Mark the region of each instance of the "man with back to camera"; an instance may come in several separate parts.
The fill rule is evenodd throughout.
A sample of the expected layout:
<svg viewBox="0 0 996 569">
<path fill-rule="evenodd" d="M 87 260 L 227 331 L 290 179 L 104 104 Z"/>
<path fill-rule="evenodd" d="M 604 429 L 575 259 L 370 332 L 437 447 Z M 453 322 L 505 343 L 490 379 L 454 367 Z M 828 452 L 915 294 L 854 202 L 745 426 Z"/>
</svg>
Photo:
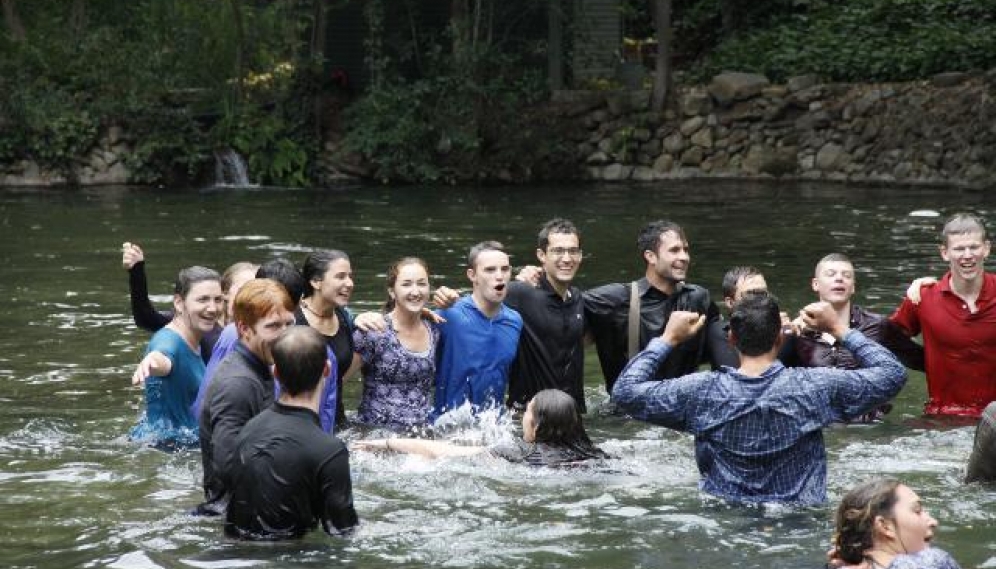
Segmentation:
<svg viewBox="0 0 996 569">
<path fill-rule="evenodd" d="M 273 405 L 248 422 L 239 434 L 232 470 L 232 497 L 227 510 L 225 529 L 227 535 L 241 539 L 269 541 L 301 537 L 320 523 L 325 533 L 344 533 L 359 523 L 353 504 L 348 451 L 339 439 L 323 432 L 319 425 L 318 412 L 323 384 L 331 371 L 325 338 L 311 327 L 295 325 L 273 343 L 271 350 L 274 363 L 274 374 L 281 387 L 280 397 Z"/>
<path fill-rule="evenodd" d="M 923 334 L 928 395 L 923 414 L 979 417 L 986 406 L 996 399 L 996 328 L 996 274 L 984 272 L 984 263 L 990 252 L 990 245 L 984 223 L 978 216 L 961 212 L 948 219 L 941 232 L 940 256 L 948 265 L 948 271 L 936 285 L 909 292 L 890 319 L 910 337 Z M 912 298 L 918 291 L 921 298 L 918 305 Z"/>
<path fill-rule="evenodd" d="M 645 350 L 630 362 L 615 385 L 611 398 L 624 410 L 636 418 L 695 435 L 695 453 L 703 491 L 737 502 L 787 502 L 814 504 L 826 501 L 826 453 L 821 429 L 833 422 L 851 420 L 894 397 L 906 383 L 906 370 L 893 354 L 839 320 L 833 307 L 824 302 L 807 305 L 800 314 L 806 325 L 831 335 L 854 354 L 861 369 L 843 370 L 824 368 L 785 368 L 776 358 L 783 339 L 781 318 L 777 300 L 765 293 L 749 293 L 734 306 L 730 321 L 731 335 L 740 356 L 740 368 L 695 373 L 675 379 L 654 379 L 661 361 L 669 358 L 677 345 L 701 332 L 706 316 L 678 310 L 671 315 L 662 336 L 651 341 Z"/>
<path fill-rule="evenodd" d="M 473 246 L 468 253 L 467 278 L 472 282 L 472 293 L 462 298 L 450 307 L 438 312 L 446 321 L 439 324 L 440 338 L 437 350 L 436 385 L 434 417 L 459 407 L 468 402 L 477 410 L 501 406 L 504 398 L 511 364 L 515 357 L 523 320 L 518 313 L 503 304 L 507 294 L 511 271 L 508 255 L 504 252 L 502 244 L 495 241 L 484 241 Z"/>
<path fill-rule="evenodd" d="M 629 360 L 653 338 L 660 335 L 673 311 L 690 311 L 705 315 L 708 322 L 718 320 L 718 310 L 703 287 L 685 282 L 690 262 L 688 241 L 681 227 L 670 221 L 659 220 L 650 223 L 641 230 L 637 242 L 640 254 L 646 265 L 644 277 L 631 283 L 613 283 L 588 290 L 584 294 L 586 322 L 593 335 L 607 390 L 611 394 L 616 379 Z M 696 333 L 684 339 L 668 360 L 660 362 L 659 376 L 667 378 L 675 377 L 695 371 L 699 363 L 713 357 L 707 346 L 708 336 L 705 329 L 698 329 Z M 631 339 L 630 329 L 637 332 Z"/>
<path fill-rule="evenodd" d="M 293 303 L 283 286 L 270 279 L 253 279 L 244 285 L 234 300 L 234 321 L 239 339 L 217 367 L 212 384 L 205 395 L 199 418 L 199 432 L 203 471 L 203 483 L 205 502 L 198 506 L 196 512 L 205 515 L 219 515 L 224 513 L 231 489 L 230 470 L 236 440 L 241 430 L 248 421 L 270 406 L 274 400 L 274 381 L 269 367 L 273 362 L 270 345 L 290 326 L 294 325 Z"/>
</svg>

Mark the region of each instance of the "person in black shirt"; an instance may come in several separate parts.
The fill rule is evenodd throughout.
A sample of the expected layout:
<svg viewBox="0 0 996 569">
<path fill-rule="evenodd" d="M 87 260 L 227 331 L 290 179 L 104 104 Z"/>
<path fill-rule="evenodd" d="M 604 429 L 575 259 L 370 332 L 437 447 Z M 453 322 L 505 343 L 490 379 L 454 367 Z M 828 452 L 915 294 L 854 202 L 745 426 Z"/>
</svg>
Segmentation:
<svg viewBox="0 0 996 569">
<path fill-rule="evenodd" d="M 570 394 L 583 414 L 586 410 L 583 387 L 585 322 L 582 290 L 571 284 L 581 264 L 580 233 L 574 224 L 565 219 L 555 218 L 545 223 L 539 233 L 536 254 L 541 266 L 524 267 L 517 280 L 509 284 L 504 304 L 521 314 L 523 322 L 515 359 L 510 369 L 507 402 L 509 407 L 522 411 L 535 394 L 545 389 L 558 389 Z M 458 291 L 441 286 L 434 293 L 434 303 L 440 307 L 450 307 L 459 297 Z"/>
<path fill-rule="evenodd" d="M 254 279 L 242 287 L 234 302 L 234 323 L 238 329 L 239 340 L 218 366 L 202 403 L 199 418 L 199 431 L 202 459 L 205 502 L 198 506 L 194 513 L 205 515 L 218 515 L 224 512 L 229 496 L 230 467 L 238 435 L 248 421 L 270 406 L 274 400 L 274 380 L 268 367 L 273 363 L 270 346 L 290 326 L 294 325 L 294 304 L 285 288 L 272 279 Z"/>
<path fill-rule="evenodd" d="M 591 289 L 584 293 L 585 314 L 586 322 L 593 335 L 607 390 L 610 394 L 615 381 L 628 361 L 647 345 L 650 340 L 661 335 L 671 313 L 676 310 L 696 312 L 707 316 L 707 323 L 718 320 L 719 312 L 705 288 L 685 282 L 690 262 L 688 241 L 681 227 L 674 222 L 659 220 L 650 223 L 643 228 L 638 237 L 638 249 L 646 265 L 645 277 L 631 283 L 614 283 Z M 714 358 L 708 344 L 707 327 L 702 328 L 696 335 L 677 346 L 672 354 L 662 362 L 654 377 L 661 378 L 674 378 L 696 371 L 700 363 Z M 638 311 L 631 314 L 631 298 L 639 301 Z M 635 338 L 630 339 L 629 329 L 638 330 Z"/>
<path fill-rule="evenodd" d="M 294 326 L 273 343 L 271 351 L 274 362 L 274 374 L 281 387 L 280 399 L 246 424 L 238 438 L 236 454 L 232 467 L 232 498 L 226 513 L 225 534 L 240 539 L 269 541 L 298 538 L 320 525 L 326 533 L 345 533 L 359 523 L 354 507 L 347 448 L 339 439 L 323 432 L 319 426 L 318 410 L 324 383 L 331 370 L 326 354 L 326 338 L 310 327 Z"/>
<path fill-rule="evenodd" d="M 523 328 L 519 341 L 517 355 L 511 369 L 509 381 L 508 405 L 522 411 L 533 396 L 545 389 L 558 389 L 570 394 L 583 414 L 586 410 L 583 387 L 585 322 L 582 291 L 571 284 L 582 262 L 579 230 L 568 220 L 557 218 L 545 223 L 539 233 L 536 254 L 543 272 L 536 287 L 517 281 L 510 284 L 505 304 L 519 312 L 523 320 Z"/>
</svg>

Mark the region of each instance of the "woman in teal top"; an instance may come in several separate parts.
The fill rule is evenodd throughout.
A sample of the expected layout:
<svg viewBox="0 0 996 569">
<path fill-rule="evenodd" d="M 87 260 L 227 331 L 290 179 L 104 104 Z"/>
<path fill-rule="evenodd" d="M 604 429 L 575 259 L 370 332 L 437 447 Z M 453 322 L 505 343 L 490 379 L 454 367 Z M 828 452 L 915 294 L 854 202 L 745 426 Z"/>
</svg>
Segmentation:
<svg viewBox="0 0 996 569">
<path fill-rule="evenodd" d="M 211 269 L 195 266 L 181 270 L 175 285 L 173 320 L 153 336 L 145 355 L 131 378 L 134 385 L 145 384 L 146 411 L 131 433 L 131 439 L 142 441 L 164 450 L 174 450 L 198 445 L 198 419 L 189 411 L 204 375 L 205 365 L 200 353 L 199 343 L 203 335 L 213 330 L 224 306 L 219 274 Z"/>
</svg>

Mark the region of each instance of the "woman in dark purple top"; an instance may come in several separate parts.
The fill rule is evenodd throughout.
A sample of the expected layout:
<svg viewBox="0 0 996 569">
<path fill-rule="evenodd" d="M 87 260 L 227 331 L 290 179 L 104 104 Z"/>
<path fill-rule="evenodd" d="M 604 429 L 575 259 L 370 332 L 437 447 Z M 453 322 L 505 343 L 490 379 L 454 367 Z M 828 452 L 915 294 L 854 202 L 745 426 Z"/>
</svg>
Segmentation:
<svg viewBox="0 0 996 569">
<path fill-rule="evenodd" d="M 358 417 L 360 422 L 400 431 L 410 430 L 425 425 L 432 407 L 435 370 L 435 350 L 439 337 L 437 325 L 422 317 L 422 311 L 429 298 L 429 272 L 424 260 L 412 257 L 406 257 L 397 261 L 389 268 L 387 276 L 386 329 L 382 331 L 355 330 L 353 337 L 356 351 L 362 360 L 362 371 L 364 386 Z"/>
</svg>

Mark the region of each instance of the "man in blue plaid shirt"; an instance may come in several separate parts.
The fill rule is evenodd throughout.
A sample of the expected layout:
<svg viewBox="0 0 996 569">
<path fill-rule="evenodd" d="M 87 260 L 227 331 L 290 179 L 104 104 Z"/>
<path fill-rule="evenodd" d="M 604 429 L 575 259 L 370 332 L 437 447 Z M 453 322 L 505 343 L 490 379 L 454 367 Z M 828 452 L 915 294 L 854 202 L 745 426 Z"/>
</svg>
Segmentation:
<svg viewBox="0 0 996 569">
<path fill-rule="evenodd" d="M 664 381 L 651 377 L 661 361 L 668 357 L 674 346 L 695 334 L 706 322 L 697 312 L 673 312 L 661 337 L 653 339 L 625 368 L 612 390 L 612 399 L 635 418 L 694 434 L 701 490 L 727 499 L 744 502 L 787 502 L 813 504 L 826 501 L 826 455 L 821 428 L 835 422 L 849 421 L 892 399 L 906 383 L 906 370 L 894 355 L 839 319 L 833 307 L 823 301 L 806 306 L 800 314 L 807 327 L 832 335 L 855 355 L 860 369 L 786 368 L 776 358 L 782 340 L 780 315 L 776 299 L 764 292 L 747 295 L 733 307 L 730 323 L 730 337 L 741 357 L 739 369 L 725 366 L 717 371 L 695 373 Z"/>
</svg>

